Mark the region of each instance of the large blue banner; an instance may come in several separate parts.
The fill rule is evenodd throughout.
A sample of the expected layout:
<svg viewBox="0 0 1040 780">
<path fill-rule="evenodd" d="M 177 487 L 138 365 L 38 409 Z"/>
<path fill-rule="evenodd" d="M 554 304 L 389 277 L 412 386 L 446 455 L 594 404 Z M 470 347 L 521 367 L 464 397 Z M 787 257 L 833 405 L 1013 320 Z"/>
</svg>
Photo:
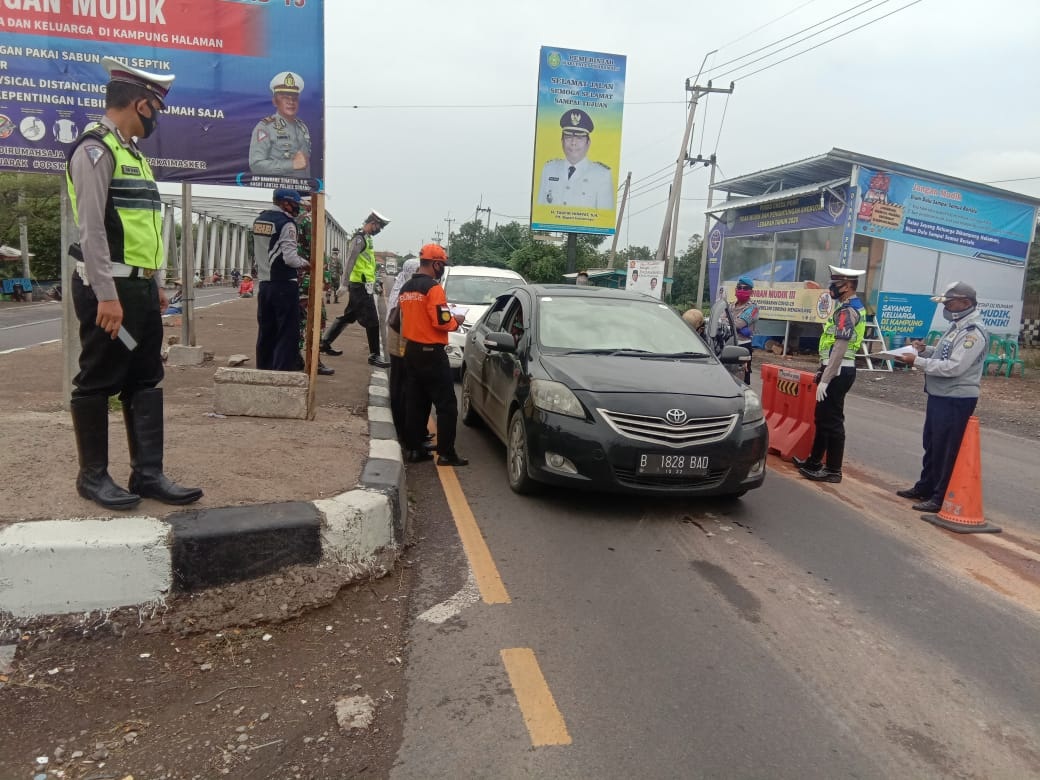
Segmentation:
<svg viewBox="0 0 1040 780">
<path fill-rule="evenodd" d="M 1036 207 L 950 185 L 940 184 L 884 171 L 860 168 L 857 182 L 861 198 L 857 220 L 856 233 L 965 256 L 1024 266 L 1036 218 Z"/>
<path fill-rule="evenodd" d="M 324 174 L 324 65 L 323 0 L 5 0 L 0 20 L 0 171 L 63 173 L 66 151 L 81 131 L 103 116 L 107 75 L 100 63 L 102 56 L 114 56 L 137 68 L 176 77 L 156 134 L 141 144 L 159 181 L 270 187 L 287 186 L 321 188 Z"/>
</svg>

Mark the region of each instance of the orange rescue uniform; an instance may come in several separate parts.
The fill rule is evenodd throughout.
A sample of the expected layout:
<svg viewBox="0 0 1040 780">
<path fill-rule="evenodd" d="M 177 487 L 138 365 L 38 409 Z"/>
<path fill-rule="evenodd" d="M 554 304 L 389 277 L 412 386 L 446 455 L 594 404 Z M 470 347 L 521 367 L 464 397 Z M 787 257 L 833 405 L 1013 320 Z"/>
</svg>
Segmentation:
<svg viewBox="0 0 1040 780">
<path fill-rule="evenodd" d="M 401 317 L 401 335 L 406 341 L 424 344 L 437 344 L 448 345 L 448 332 L 456 330 L 459 326 L 450 311 L 443 287 L 433 277 L 417 274 L 405 284 L 400 292 L 399 301 Z"/>
</svg>

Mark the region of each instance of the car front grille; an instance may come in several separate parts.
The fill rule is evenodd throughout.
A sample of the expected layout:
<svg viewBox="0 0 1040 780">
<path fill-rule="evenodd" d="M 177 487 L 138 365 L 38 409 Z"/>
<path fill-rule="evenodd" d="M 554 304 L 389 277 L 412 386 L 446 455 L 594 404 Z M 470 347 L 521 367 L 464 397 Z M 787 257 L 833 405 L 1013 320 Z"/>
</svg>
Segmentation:
<svg viewBox="0 0 1040 780">
<path fill-rule="evenodd" d="M 721 484 L 728 474 L 729 468 L 715 469 L 702 476 L 655 475 L 641 474 L 633 469 L 624 469 L 615 467 L 614 472 L 618 481 L 626 486 L 637 487 L 685 488 L 694 487 L 701 489 L 711 489 Z"/>
<path fill-rule="evenodd" d="M 725 439 L 733 429 L 737 421 L 737 414 L 713 417 L 691 418 L 679 425 L 674 425 L 659 417 L 616 412 L 601 408 L 597 410 L 614 431 L 621 435 L 631 439 L 677 448 L 713 443 Z"/>
</svg>

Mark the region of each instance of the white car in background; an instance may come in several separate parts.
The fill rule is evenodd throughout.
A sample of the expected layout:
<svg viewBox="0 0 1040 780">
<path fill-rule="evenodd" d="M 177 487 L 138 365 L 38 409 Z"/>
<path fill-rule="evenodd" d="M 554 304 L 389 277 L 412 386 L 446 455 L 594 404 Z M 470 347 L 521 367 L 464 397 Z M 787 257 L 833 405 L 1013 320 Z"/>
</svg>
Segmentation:
<svg viewBox="0 0 1040 780">
<path fill-rule="evenodd" d="M 448 265 L 441 281 L 449 304 L 467 307 L 466 322 L 457 330 L 449 333 L 449 341 L 447 351 L 452 371 L 458 373 L 462 365 L 466 333 L 483 315 L 496 298 L 510 288 L 526 282 L 519 273 L 511 270 L 482 266 L 454 266 Z"/>
</svg>

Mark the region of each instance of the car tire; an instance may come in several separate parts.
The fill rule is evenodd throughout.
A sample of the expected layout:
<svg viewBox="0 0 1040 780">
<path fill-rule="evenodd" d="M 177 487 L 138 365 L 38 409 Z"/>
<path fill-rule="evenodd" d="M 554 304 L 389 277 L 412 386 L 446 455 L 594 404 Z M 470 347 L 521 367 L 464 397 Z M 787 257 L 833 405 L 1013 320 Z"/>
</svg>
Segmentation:
<svg viewBox="0 0 1040 780">
<path fill-rule="evenodd" d="M 507 477 L 511 489 L 518 494 L 530 494 L 538 487 L 529 474 L 530 459 L 527 439 L 522 410 L 516 409 L 513 414 L 508 425 L 506 461 Z"/>
<path fill-rule="evenodd" d="M 469 427 L 479 427 L 482 421 L 479 415 L 472 406 L 472 400 L 470 388 L 470 381 L 464 367 L 461 370 L 461 412 L 460 416 L 463 424 Z"/>
</svg>

